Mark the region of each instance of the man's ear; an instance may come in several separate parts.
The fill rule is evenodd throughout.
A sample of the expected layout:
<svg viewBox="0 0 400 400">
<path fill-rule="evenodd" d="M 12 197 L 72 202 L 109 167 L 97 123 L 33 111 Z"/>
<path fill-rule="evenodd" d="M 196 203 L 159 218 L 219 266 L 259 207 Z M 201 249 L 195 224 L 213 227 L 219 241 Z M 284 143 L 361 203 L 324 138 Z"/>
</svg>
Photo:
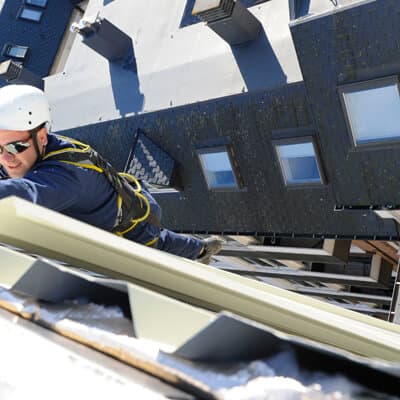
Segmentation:
<svg viewBox="0 0 400 400">
<path fill-rule="evenodd" d="M 42 144 L 43 145 L 47 145 L 48 141 L 47 132 L 47 130 L 44 126 L 37 134 L 38 142 Z"/>
</svg>

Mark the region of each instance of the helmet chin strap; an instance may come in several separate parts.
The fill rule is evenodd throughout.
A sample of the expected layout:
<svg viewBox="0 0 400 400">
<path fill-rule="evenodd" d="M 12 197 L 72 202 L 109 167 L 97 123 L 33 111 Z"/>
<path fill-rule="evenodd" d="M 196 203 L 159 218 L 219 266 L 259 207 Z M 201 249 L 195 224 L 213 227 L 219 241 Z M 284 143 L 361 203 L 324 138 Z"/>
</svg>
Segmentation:
<svg viewBox="0 0 400 400">
<path fill-rule="evenodd" d="M 33 141 L 34 146 L 37 156 L 37 158 L 36 162 L 40 161 L 42 158 L 42 154 L 41 154 L 37 140 L 37 131 L 33 131 L 35 132 L 31 132 L 31 137 Z"/>
<path fill-rule="evenodd" d="M 44 145 L 41 152 L 40 150 L 37 137 L 37 133 L 45 126 L 42 125 L 30 131 L 31 138 L 32 138 L 37 157 L 36 163 L 42 160 L 42 159 L 44 155 L 46 146 Z"/>
</svg>

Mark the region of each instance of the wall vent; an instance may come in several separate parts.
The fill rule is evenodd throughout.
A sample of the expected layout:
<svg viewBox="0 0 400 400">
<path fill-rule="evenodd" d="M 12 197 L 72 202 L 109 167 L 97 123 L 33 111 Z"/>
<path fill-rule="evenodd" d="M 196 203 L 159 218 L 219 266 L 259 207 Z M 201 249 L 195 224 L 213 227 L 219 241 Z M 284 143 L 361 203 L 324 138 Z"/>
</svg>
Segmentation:
<svg viewBox="0 0 400 400">
<path fill-rule="evenodd" d="M 13 84 L 24 84 L 31 85 L 37 87 L 42 90 L 44 89 L 44 81 L 42 78 L 30 71 L 20 63 L 10 60 L 6 60 L 0 64 L 0 78 L 4 80 L 6 83 Z"/>
<path fill-rule="evenodd" d="M 138 129 L 133 147 L 127 161 L 126 165 L 125 172 L 129 173 L 146 182 L 159 188 L 174 188 L 178 190 L 182 189 L 181 168 L 180 164 L 169 154 L 149 138 L 142 130 Z"/>
<path fill-rule="evenodd" d="M 196 0 L 195 4 L 193 8 L 192 14 L 199 17 L 202 21 L 206 22 L 209 27 L 222 38 L 231 45 L 236 45 L 255 40 L 258 36 L 262 28 L 260 21 L 239 1 L 233 0 Z"/>
<path fill-rule="evenodd" d="M 196 1 L 192 11 L 192 15 L 198 15 L 203 21 L 210 22 L 214 22 L 221 19 L 231 17 L 235 3 L 233 0 L 224 0 L 220 1 L 218 0 L 206 1 L 202 1 Z"/>
<path fill-rule="evenodd" d="M 100 18 L 99 13 L 95 16 L 87 17 L 82 18 L 79 22 L 71 24 L 71 31 L 80 34 L 82 38 L 82 42 L 111 62 L 121 62 L 123 67 L 128 67 L 135 64 L 132 38 L 118 28 L 105 18 Z"/>
</svg>

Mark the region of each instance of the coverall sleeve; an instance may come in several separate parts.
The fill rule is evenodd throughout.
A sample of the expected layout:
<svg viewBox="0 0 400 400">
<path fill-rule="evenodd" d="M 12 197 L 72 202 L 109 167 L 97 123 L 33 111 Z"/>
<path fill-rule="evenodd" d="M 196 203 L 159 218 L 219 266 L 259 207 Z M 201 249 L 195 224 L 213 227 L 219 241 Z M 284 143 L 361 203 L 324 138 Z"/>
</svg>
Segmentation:
<svg viewBox="0 0 400 400">
<path fill-rule="evenodd" d="M 62 211 L 76 203 L 79 199 L 83 191 L 82 184 L 72 169 L 65 168 L 55 165 L 41 167 L 29 172 L 24 178 L 15 178 L 0 180 L 0 199 L 10 196 L 16 196 L 42 206 L 58 211 Z"/>
</svg>

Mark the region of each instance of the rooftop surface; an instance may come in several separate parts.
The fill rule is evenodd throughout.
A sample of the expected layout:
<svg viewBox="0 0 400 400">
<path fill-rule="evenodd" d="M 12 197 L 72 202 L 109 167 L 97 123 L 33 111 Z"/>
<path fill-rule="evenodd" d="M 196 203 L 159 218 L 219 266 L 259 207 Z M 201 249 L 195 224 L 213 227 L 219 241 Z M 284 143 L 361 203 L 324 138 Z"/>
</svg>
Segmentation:
<svg viewBox="0 0 400 400">
<path fill-rule="evenodd" d="M 91 0 L 86 8 L 85 17 L 100 14 L 101 18 L 107 19 L 132 38 L 136 60 L 137 73 L 130 69 L 125 69 L 118 63 L 113 64 L 82 43 L 80 35 L 75 38 L 64 72 L 46 78 L 45 89 L 50 98 L 53 115 L 53 130 L 57 131 L 107 120 L 154 111 L 250 91 L 262 90 L 301 81 L 302 76 L 289 30 L 290 14 L 288 1 L 273 0 L 251 7 L 250 11 L 256 15 L 264 28 L 257 40 L 249 44 L 231 47 L 202 22 L 182 28 L 179 27 L 186 3 L 179 0 L 164 1 L 150 0 L 145 3 L 123 0 L 105 3 L 100 0 Z"/>
</svg>

